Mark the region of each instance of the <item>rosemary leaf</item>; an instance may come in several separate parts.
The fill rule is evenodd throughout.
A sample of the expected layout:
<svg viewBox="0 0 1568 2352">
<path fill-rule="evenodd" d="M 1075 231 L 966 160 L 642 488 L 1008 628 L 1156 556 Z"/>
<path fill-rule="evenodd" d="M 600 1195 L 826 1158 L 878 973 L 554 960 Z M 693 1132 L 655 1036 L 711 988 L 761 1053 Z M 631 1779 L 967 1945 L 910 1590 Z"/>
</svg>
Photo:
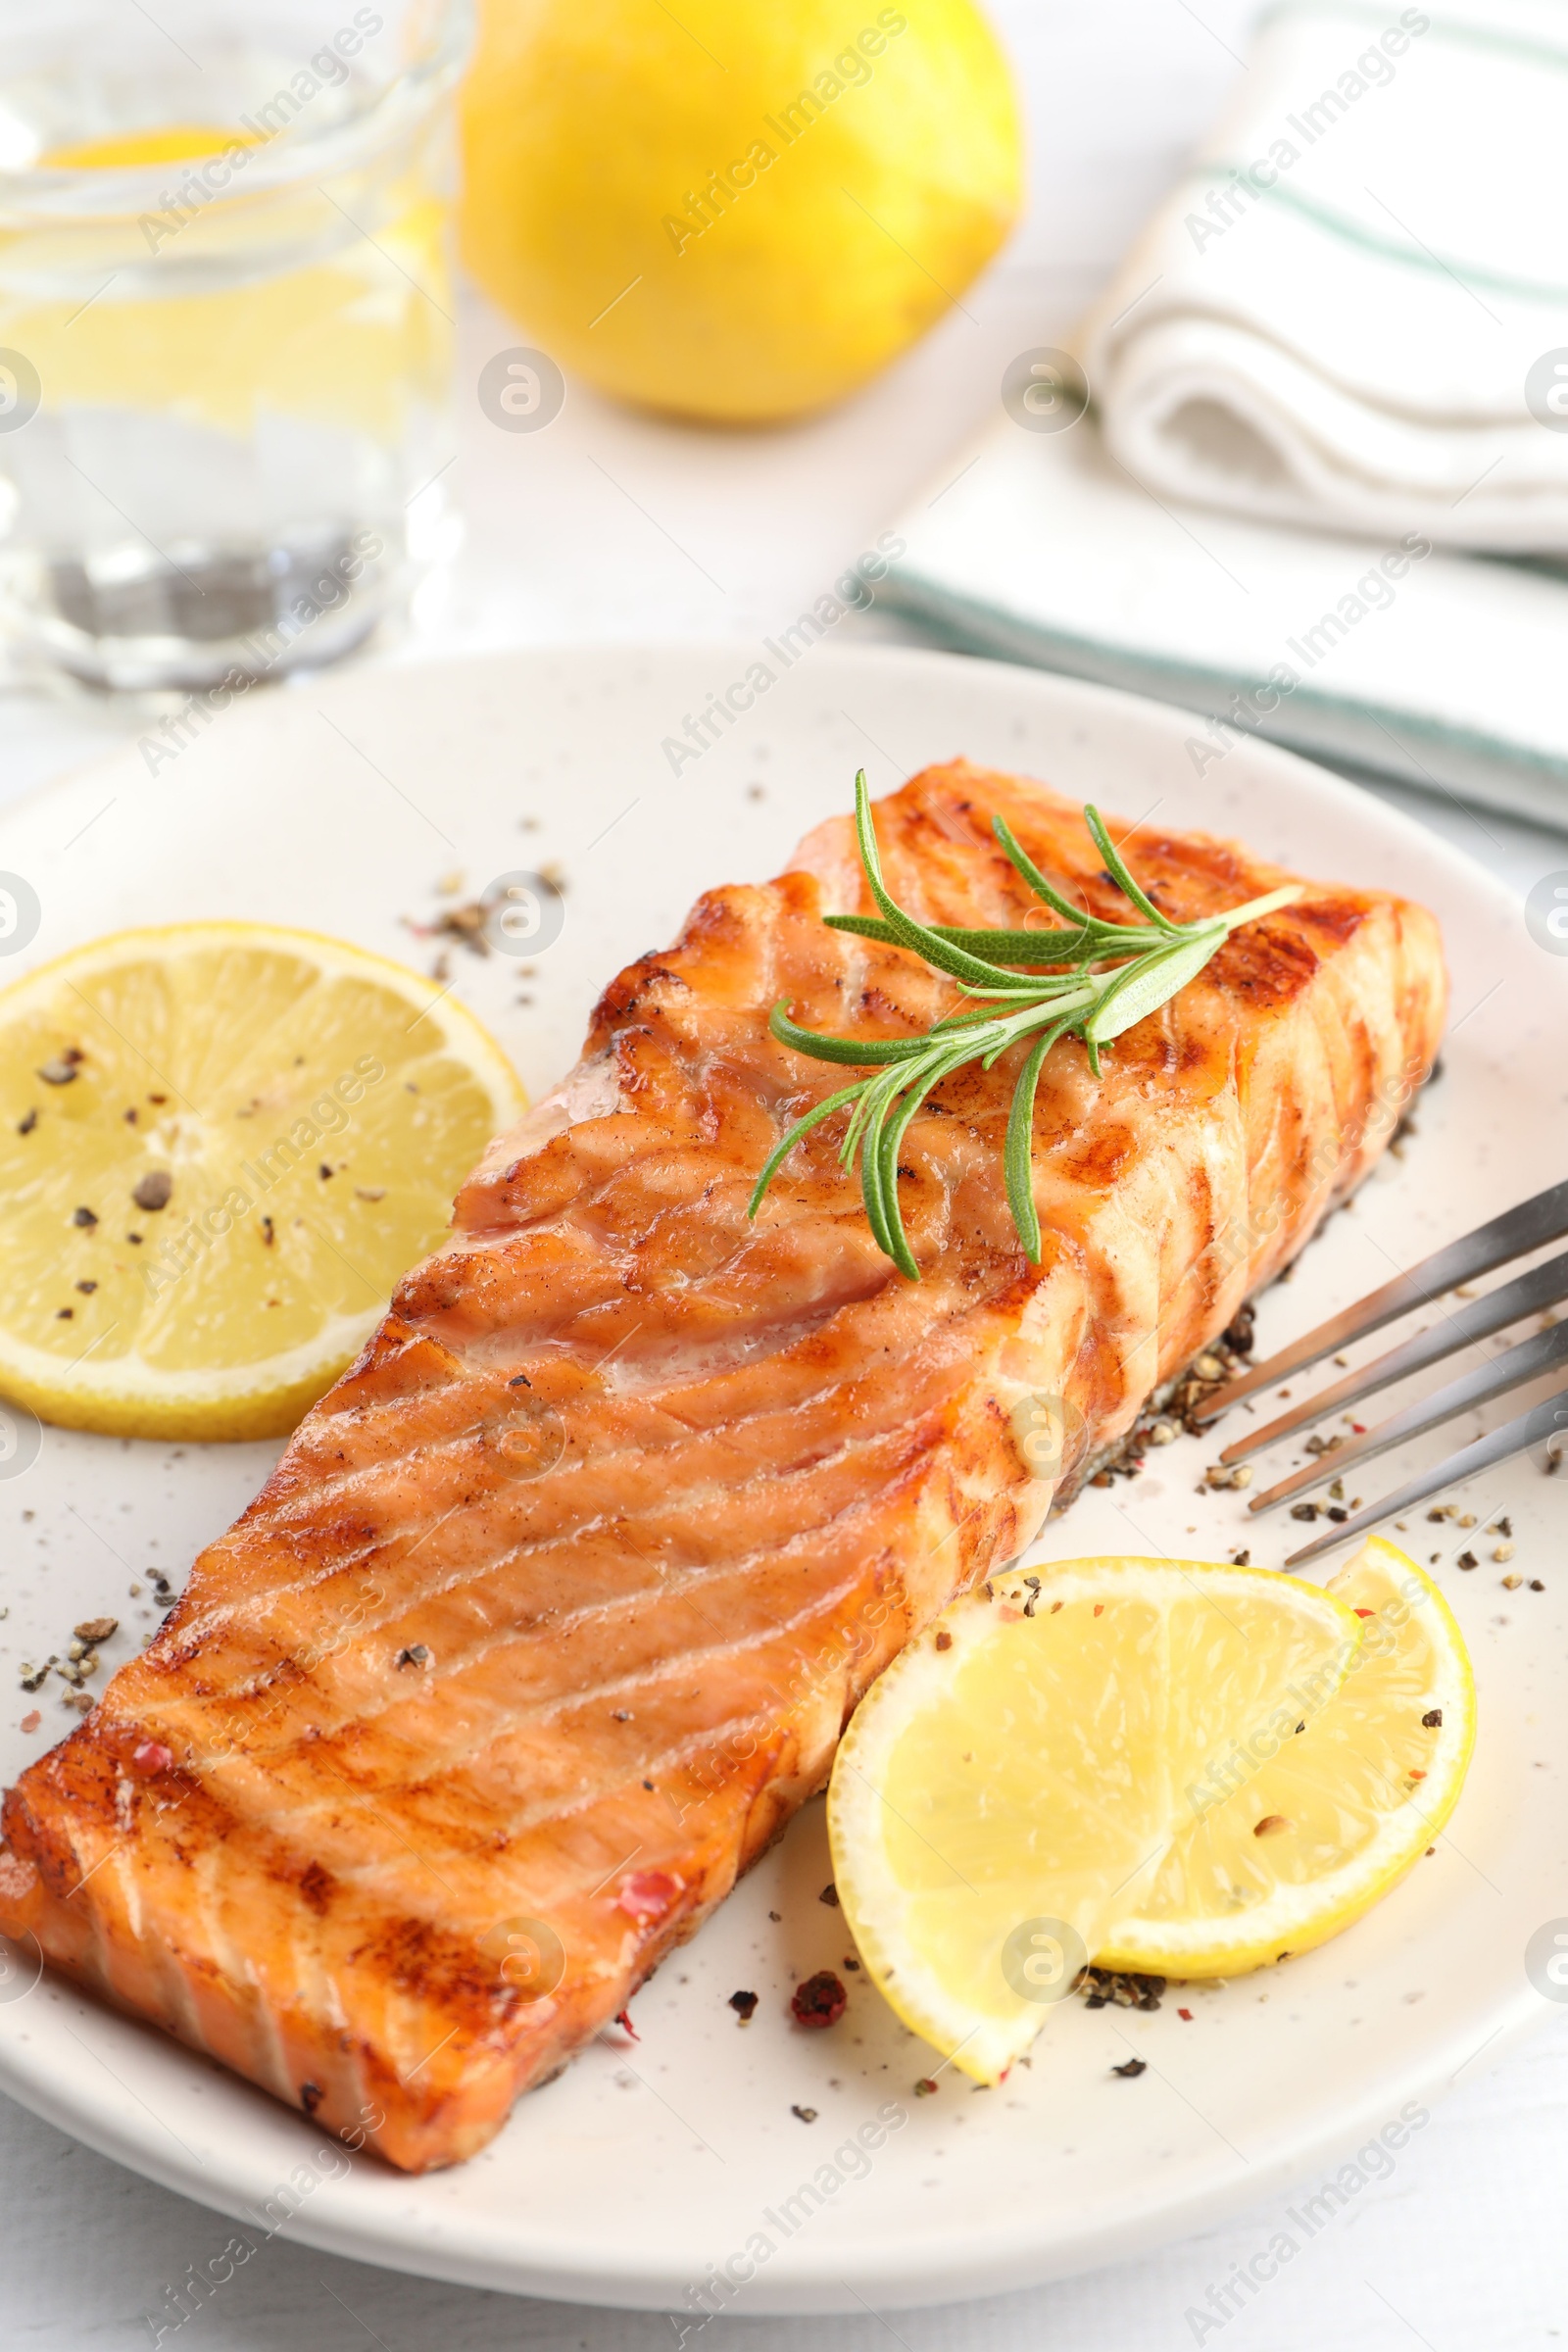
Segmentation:
<svg viewBox="0 0 1568 2352">
<path fill-rule="evenodd" d="M 822 1061 L 852 1064 L 873 1073 L 824 1099 L 790 1128 L 765 1160 L 748 1210 L 754 1218 L 784 1158 L 816 1125 L 844 1108 L 851 1110 L 838 1155 L 847 1169 L 859 1157 L 862 1200 L 875 1243 L 907 1279 L 920 1279 L 902 1217 L 898 1168 L 905 1136 L 934 1088 L 972 1060 L 989 1069 L 1020 1044 L 1029 1044 L 1012 1092 L 1004 1155 L 1004 1186 L 1015 1228 L 1030 1262 L 1040 1262 L 1042 1239 L 1032 1181 L 1033 1125 L 1039 1082 L 1051 1051 L 1069 1036 L 1081 1037 L 1093 1076 L 1102 1076 L 1101 1049 L 1163 1005 L 1202 970 L 1232 931 L 1296 901 L 1301 887 L 1291 883 L 1223 913 L 1181 924 L 1162 912 L 1132 875 L 1095 807 L 1085 807 L 1085 822 L 1109 877 L 1145 920 L 1138 923 L 1105 922 L 1073 906 L 1036 867 L 1000 815 L 992 823 L 997 840 L 1028 888 L 1071 927 L 1065 930 L 968 929 L 921 924 L 896 905 L 883 879 L 864 770 L 856 778 L 856 821 L 861 859 L 880 917 L 828 916 L 831 927 L 907 950 L 962 985 L 964 1001 L 922 1035 L 889 1039 L 842 1037 L 815 1032 L 794 1021 L 784 1000 L 773 1005 L 768 1026 L 780 1046 Z"/>
<path fill-rule="evenodd" d="M 813 1127 L 856 1099 L 862 1089 L 858 1084 L 831 1095 L 794 1124 L 776 1146 L 764 1163 L 749 1204 L 748 1216 L 755 1218 L 776 1171 L 789 1152 Z"/>
<path fill-rule="evenodd" d="M 1178 928 L 1153 903 L 1132 876 L 1095 808 L 1086 805 L 1085 817 L 1087 826 L 1104 861 L 1105 867 L 1123 893 L 1139 909 L 1149 922 L 1170 933 Z"/>
<path fill-rule="evenodd" d="M 977 957 L 1006 963 L 1049 965 L 1070 962 L 1096 947 L 1101 935 L 1095 926 L 1082 924 L 1073 930 L 1028 929 L 962 929 L 950 926 L 930 926 L 933 936 Z M 890 924 L 877 917 L 831 915 L 822 918 L 829 927 L 889 944 L 904 944 Z M 1136 944 L 1142 944 L 1142 929 L 1128 928 L 1127 937 Z"/>
<path fill-rule="evenodd" d="M 768 1025 L 778 1042 L 814 1058 L 858 1065 L 895 1062 L 913 1058 L 925 1050 L 928 1039 L 919 1036 L 898 1039 L 870 1040 L 837 1037 L 805 1029 L 791 1019 L 782 1000 L 773 1006 Z"/>
<path fill-rule="evenodd" d="M 931 1056 L 928 1062 L 916 1071 L 908 1083 L 903 1101 L 884 1128 L 881 1156 L 881 1180 L 885 1218 L 897 1246 L 892 1253 L 901 1269 L 913 1280 L 920 1277 L 907 1244 L 898 1193 L 899 1157 L 906 1132 L 935 1085 L 971 1058 L 971 1047 L 966 1043 Z"/>
<path fill-rule="evenodd" d="M 1083 908 L 1076 907 L 1045 878 L 1017 842 L 1004 819 L 998 814 L 993 820 L 993 830 L 1009 860 L 1034 893 L 1056 912 L 1078 927 L 1099 928 Z"/>
<path fill-rule="evenodd" d="M 1085 1022 L 1085 1038 L 1098 1046 L 1105 1044 L 1162 1005 L 1205 966 L 1228 935 L 1221 924 L 1195 938 L 1182 942 L 1139 959 L 1116 976 Z"/>
<path fill-rule="evenodd" d="M 870 890 L 898 943 L 921 955 L 925 960 L 958 980 L 1004 984 L 1013 976 L 999 966 L 943 942 L 934 930 L 916 921 L 898 906 L 885 888 L 870 808 L 869 791 L 863 768 L 856 777 L 858 841 Z"/>
<path fill-rule="evenodd" d="M 1038 1085 L 1045 1058 L 1068 1025 L 1065 1021 L 1042 1032 L 1026 1058 L 1013 1092 L 1004 1150 L 1004 1181 L 1014 1224 L 1030 1262 L 1040 1263 L 1041 1236 L 1032 1181 L 1033 1119 Z"/>
</svg>

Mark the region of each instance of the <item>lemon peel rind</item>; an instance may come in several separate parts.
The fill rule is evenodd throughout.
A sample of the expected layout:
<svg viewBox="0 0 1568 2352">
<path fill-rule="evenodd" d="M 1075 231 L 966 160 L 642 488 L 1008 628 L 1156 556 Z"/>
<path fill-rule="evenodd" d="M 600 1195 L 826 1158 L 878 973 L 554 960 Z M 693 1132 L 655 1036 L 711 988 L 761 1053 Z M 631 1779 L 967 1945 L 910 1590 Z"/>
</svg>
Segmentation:
<svg viewBox="0 0 1568 2352">
<path fill-rule="evenodd" d="M 110 1367 L 68 1367 L 69 1383 L 61 1378 L 60 1360 L 0 1334 L 0 1398 L 28 1408 L 52 1427 L 92 1434 L 189 1443 L 258 1440 L 290 1434 L 302 1416 L 355 1359 L 386 1311 L 380 1304 L 353 1317 L 334 1317 L 317 1338 L 277 1356 L 223 1370 L 171 1374 L 149 1371 L 134 1354 L 117 1358 Z"/>
</svg>

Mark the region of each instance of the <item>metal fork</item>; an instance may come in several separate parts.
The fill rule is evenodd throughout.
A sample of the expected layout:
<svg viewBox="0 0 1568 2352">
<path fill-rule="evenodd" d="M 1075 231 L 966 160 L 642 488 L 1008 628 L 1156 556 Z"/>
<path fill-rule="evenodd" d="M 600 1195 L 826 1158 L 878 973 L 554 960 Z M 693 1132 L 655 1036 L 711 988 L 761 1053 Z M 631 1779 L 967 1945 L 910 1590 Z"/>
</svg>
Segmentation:
<svg viewBox="0 0 1568 2352">
<path fill-rule="evenodd" d="M 1295 1568 L 1438 1493 L 1568 1429 L 1568 1321 L 1553 1324 L 1393 1416 L 1335 1445 L 1250 1501 L 1253 1514 L 1294 1499 L 1358 1464 L 1534 1379 L 1560 1372 L 1553 1392 L 1524 1414 L 1461 1448 L 1379 1501 L 1349 1514 L 1286 1561 Z M 1568 1186 L 1565 1180 L 1452 1243 L 1208 1396 L 1193 1412 L 1205 1425 L 1247 1398 L 1424 1305 L 1434 1305 L 1459 1285 L 1568 1235 Z M 1441 1308 L 1438 1322 L 1227 1447 L 1219 1458 L 1226 1468 L 1508 1326 L 1568 1298 L 1568 1250 L 1454 1310 Z"/>
</svg>

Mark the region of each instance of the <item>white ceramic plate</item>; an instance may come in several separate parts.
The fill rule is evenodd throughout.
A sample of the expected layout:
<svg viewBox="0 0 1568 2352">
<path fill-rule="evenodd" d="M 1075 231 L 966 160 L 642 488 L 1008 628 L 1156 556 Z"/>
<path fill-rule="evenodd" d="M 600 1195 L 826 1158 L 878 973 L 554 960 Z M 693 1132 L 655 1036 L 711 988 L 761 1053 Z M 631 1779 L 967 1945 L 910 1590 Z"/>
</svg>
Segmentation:
<svg viewBox="0 0 1568 2352">
<path fill-rule="evenodd" d="M 326 2143 L 297 2114 L 20 1962 L 0 1986 L 0 2086 L 96 2148 L 224 2212 L 352 2255 L 449 2278 L 585 2301 L 702 2311 L 848 2311 L 1004 2290 L 1142 2249 L 1293 2184 L 1312 2189 L 1352 2149 L 1544 2011 L 1522 1966 L 1531 1932 L 1567 1910 L 1568 1577 L 1550 1541 L 1567 1489 L 1523 1460 L 1489 1478 L 1471 1507 L 1513 1514 L 1519 1567 L 1547 1589 L 1502 1591 L 1500 1567 L 1458 1572 L 1463 1534 L 1421 1522 L 1411 1539 L 1458 1608 L 1479 1671 L 1481 1733 L 1469 1788 L 1434 1857 L 1342 1940 L 1267 1975 L 1171 1995 L 1154 2015 L 1065 2004 L 1005 2086 L 983 2094 L 946 2070 L 935 2096 L 914 2094 L 935 2060 L 853 1975 L 849 2016 L 823 2034 L 788 2023 L 792 1977 L 845 1957 L 842 1919 L 817 1898 L 830 1873 L 818 1803 L 633 2005 L 639 2042 L 612 2033 L 519 2108 L 496 2144 L 464 2168 L 413 2181 Z M 1500 889 L 1423 830 L 1281 751 L 1244 743 L 1196 778 L 1184 714 L 1039 673 L 907 651 L 811 652 L 702 757 L 673 773 L 662 745 L 759 657 L 735 645 L 515 654 L 313 681 L 219 717 L 171 762 L 128 750 L 0 819 L 0 866 L 31 881 L 43 907 L 39 934 L 9 970 L 125 923 L 234 915 L 303 923 L 427 965 L 400 917 L 428 915 L 450 868 L 476 891 L 500 873 L 559 862 L 566 882 L 564 928 L 525 981 L 513 962 L 453 956 L 455 981 L 540 1090 L 573 1059 L 593 997 L 623 960 L 668 938 L 702 886 L 778 871 L 806 826 L 848 806 L 858 764 L 882 791 L 924 762 L 958 753 L 1048 778 L 1125 816 L 1231 830 L 1288 865 L 1419 895 L 1440 912 L 1453 964 L 1455 1019 L 1446 1077 L 1418 1110 L 1419 1135 L 1261 1306 L 1260 1341 L 1269 1348 L 1433 1246 L 1563 1173 L 1568 1143 L 1562 1054 L 1568 964 L 1539 951 Z M 273 1448 L 172 1449 L 47 1431 L 34 1463 L 0 1483 L 4 1777 L 70 1725 L 54 1682 L 34 1701 L 17 1691 L 18 1671 L 88 1612 L 122 1616 L 112 1661 L 151 1631 L 150 1602 L 127 1593 L 156 1565 L 174 1578 L 255 1491 Z M 1182 1439 L 1134 1483 L 1089 1493 L 1037 1547 L 1042 1558 L 1116 1548 L 1222 1558 L 1243 1541 L 1243 1496 L 1195 1492 L 1208 1448 Z M 1289 1548 L 1274 1521 L 1250 1539 L 1265 1564 Z M 890 2128 L 869 2157 L 854 2135 L 881 2112 Z M 750 2027 L 727 2006 L 739 1987 L 761 1995 Z M 221 2276 L 229 2225 L 214 2220 L 211 2256 Z M 1133 2053 L 1149 2061 L 1138 2080 L 1110 2071 Z M 716 2267 L 744 2284 L 702 2291 Z"/>
</svg>

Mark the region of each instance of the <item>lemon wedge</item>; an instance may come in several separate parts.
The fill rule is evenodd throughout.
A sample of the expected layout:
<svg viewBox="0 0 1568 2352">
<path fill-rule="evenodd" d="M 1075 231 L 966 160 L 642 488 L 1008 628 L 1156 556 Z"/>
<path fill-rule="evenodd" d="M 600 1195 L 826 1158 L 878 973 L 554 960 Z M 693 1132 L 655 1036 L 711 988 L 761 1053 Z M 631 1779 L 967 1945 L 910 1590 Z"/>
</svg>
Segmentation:
<svg viewBox="0 0 1568 2352">
<path fill-rule="evenodd" d="M 839 1749 L 827 1802 L 837 1890 L 866 1968 L 903 2020 L 974 2079 L 992 2083 L 1024 2052 L 1117 1918 L 1136 1917 L 1157 1884 L 1190 1797 L 1241 1740 L 1320 1717 L 1360 1652 L 1364 1622 L 1344 1599 L 1262 1569 L 1102 1557 L 1000 1576 L 956 1602 L 899 1656 L 861 1703 Z"/>
<path fill-rule="evenodd" d="M 1191 1787 L 1184 1824 L 1147 1897 L 1115 1920 L 1096 1956 L 1108 1966 L 1191 1978 L 1234 1975 L 1311 1947 L 1343 1930 L 1389 1890 L 1431 1844 L 1457 1802 L 1474 1742 L 1475 1686 L 1461 1635 L 1441 1592 L 1413 1559 L 1376 1536 L 1326 1590 L 1356 1611 L 1365 1632 L 1350 1672 L 1333 1700 L 1298 1733 L 1250 1754 L 1241 1740 Z"/>
<path fill-rule="evenodd" d="M 384 1309 L 394 1282 L 447 1231 L 452 1195 L 492 1136 L 520 1112 L 522 1092 L 501 1052 L 465 1007 L 412 971 L 339 941 L 270 925 L 226 922 L 122 932 L 40 967 L 0 996 L 0 1393 L 58 1425 L 133 1436 L 202 1440 L 269 1437 L 286 1432 L 351 1359 Z"/>
</svg>

